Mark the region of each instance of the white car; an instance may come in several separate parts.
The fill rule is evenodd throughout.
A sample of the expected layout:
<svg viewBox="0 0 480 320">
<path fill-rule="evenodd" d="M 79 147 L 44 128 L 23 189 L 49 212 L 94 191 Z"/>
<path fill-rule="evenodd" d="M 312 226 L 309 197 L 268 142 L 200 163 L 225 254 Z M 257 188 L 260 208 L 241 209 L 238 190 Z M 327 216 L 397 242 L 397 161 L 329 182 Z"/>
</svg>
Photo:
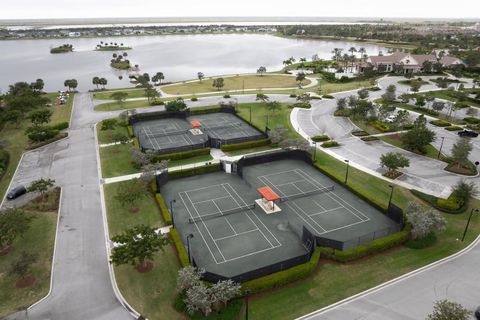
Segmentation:
<svg viewBox="0 0 480 320">
<path fill-rule="evenodd" d="M 396 116 L 395 115 L 392 115 L 388 116 L 385 120 L 386 123 L 394 123 L 395 121 Z"/>
</svg>

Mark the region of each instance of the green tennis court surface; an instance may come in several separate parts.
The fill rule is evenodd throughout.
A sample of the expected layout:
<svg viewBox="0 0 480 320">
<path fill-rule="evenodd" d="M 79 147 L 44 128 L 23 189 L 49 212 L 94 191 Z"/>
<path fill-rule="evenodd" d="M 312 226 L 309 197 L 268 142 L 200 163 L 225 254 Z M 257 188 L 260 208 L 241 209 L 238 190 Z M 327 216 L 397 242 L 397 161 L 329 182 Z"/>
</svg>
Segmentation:
<svg viewBox="0 0 480 320">
<path fill-rule="evenodd" d="M 315 236 L 344 242 L 345 248 L 352 248 L 358 245 L 400 230 L 399 226 L 379 211 L 305 162 L 298 160 L 280 160 L 271 162 L 243 167 L 243 179 L 237 175 L 218 172 L 170 181 L 162 189 L 162 193 L 167 203 L 171 200 L 177 200 L 173 206 L 175 224 L 185 245 L 187 235 L 194 234 L 190 242 L 192 255 L 197 265 L 211 272 L 227 277 L 231 277 L 290 259 L 306 253 L 309 249 L 301 239 L 301 231 L 304 226 Z M 283 211 L 267 215 L 259 206 L 252 205 L 259 196 L 255 189 L 267 185 L 283 199 L 277 204 Z"/>
</svg>

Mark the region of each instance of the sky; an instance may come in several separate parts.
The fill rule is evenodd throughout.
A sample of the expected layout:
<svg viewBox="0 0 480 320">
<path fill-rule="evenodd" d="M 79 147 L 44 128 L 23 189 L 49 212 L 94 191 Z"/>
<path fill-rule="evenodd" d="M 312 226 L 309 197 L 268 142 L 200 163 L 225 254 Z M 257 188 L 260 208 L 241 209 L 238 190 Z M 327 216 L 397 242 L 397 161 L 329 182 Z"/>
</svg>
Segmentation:
<svg viewBox="0 0 480 320">
<path fill-rule="evenodd" d="M 405 0 L 397 1 L 375 0 L 342 0 L 338 1 L 316 0 L 289 1 L 283 0 L 159 0 L 55 0 L 0 0 L 0 19 L 98 18 L 133 17 L 208 17 L 243 16 L 247 17 L 264 16 L 301 17 L 342 17 L 423 18 L 476 18 L 480 18 L 480 0 L 458 0 L 454 1 L 438 0 Z"/>
</svg>

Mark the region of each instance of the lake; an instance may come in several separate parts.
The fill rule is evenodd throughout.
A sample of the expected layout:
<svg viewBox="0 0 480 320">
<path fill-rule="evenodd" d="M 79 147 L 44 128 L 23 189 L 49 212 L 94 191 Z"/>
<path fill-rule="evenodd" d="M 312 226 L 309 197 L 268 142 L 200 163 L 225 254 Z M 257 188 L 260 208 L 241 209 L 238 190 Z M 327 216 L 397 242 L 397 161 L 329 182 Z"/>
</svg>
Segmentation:
<svg viewBox="0 0 480 320">
<path fill-rule="evenodd" d="M 353 42 L 295 39 L 291 39 L 259 34 L 224 34 L 220 35 L 193 35 L 147 36 L 103 38 L 82 38 L 35 40 L 14 40 L 0 41 L 0 89 L 4 92 L 8 89 L 8 85 L 18 81 L 26 81 L 31 82 L 40 77 L 45 81 L 45 90 L 50 91 L 63 90 L 64 79 L 76 78 L 79 83 L 78 90 L 85 91 L 94 88 L 92 81 L 93 76 L 105 77 L 108 81 L 107 89 L 131 86 L 126 72 L 113 69 L 109 66 L 113 52 L 92 51 L 100 41 L 121 43 L 134 49 L 126 51 L 132 64 L 138 64 L 141 72 L 147 72 L 151 75 L 157 72 L 164 72 L 165 81 L 181 81 L 196 78 L 197 72 L 202 72 L 207 76 L 244 73 L 254 73 L 260 65 L 266 66 L 267 72 L 282 69 L 282 61 L 291 56 L 296 58 L 305 57 L 309 60 L 315 54 L 324 59 L 331 59 L 333 48 L 342 48 L 346 51 L 353 46 L 357 48 L 364 47 L 369 55 L 376 55 L 380 51 L 387 52 L 385 48 L 379 46 Z M 65 43 L 73 44 L 75 52 L 64 54 L 50 54 L 49 49 Z M 118 79 L 118 75 L 123 75 L 123 80 Z"/>
</svg>

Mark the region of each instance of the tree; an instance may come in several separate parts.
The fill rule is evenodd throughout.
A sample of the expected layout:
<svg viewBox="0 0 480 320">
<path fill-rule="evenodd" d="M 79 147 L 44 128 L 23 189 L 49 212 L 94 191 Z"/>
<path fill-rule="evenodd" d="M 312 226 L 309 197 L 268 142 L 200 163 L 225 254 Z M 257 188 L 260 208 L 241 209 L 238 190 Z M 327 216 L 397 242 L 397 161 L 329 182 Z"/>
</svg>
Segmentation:
<svg viewBox="0 0 480 320">
<path fill-rule="evenodd" d="M 168 111 L 181 111 L 186 109 L 187 107 L 187 105 L 186 104 L 182 98 L 178 98 L 178 99 L 167 102 L 166 106 L 165 104 L 165 109 Z"/>
<path fill-rule="evenodd" d="M 421 107 L 425 106 L 426 102 L 425 101 L 425 97 L 421 96 L 418 96 L 416 99 L 415 105 Z"/>
<path fill-rule="evenodd" d="M 120 91 L 116 91 L 110 95 L 111 98 L 115 100 L 116 100 L 122 107 L 123 103 L 128 96 L 128 93 L 126 92 Z"/>
<path fill-rule="evenodd" d="M 413 122 L 413 128 L 403 135 L 403 143 L 405 144 L 406 148 L 413 151 L 417 151 L 424 154 L 426 151 L 426 147 L 435 140 L 436 136 L 435 132 L 427 128 L 426 123 L 426 119 L 422 114 Z"/>
<path fill-rule="evenodd" d="M 275 111 L 279 110 L 280 108 L 280 103 L 277 101 L 271 101 L 266 103 L 267 108 L 271 111 L 273 117 L 275 115 Z"/>
<path fill-rule="evenodd" d="M 75 79 L 68 79 L 64 81 L 64 86 L 68 88 L 69 91 L 75 90 L 76 89 L 78 85 L 78 81 Z"/>
<path fill-rule="evenodd" d="M 439 212 L 430 208 L 426 209 L 414 202 L 409 202 L 407 206 L 406 213 L 406 217 L 408 221 L 411 226 L 411 235 L 412 239 L 422 239 L 433 233 L 437 232 L 444 231 L 446 227 L 446 221 Z"/>
<path fill-rule="evenodd" d="M 410 85 L 411 89 L 413 92 L 417 92 L 419 91 L 421 87 L 421 83 L 418 81 L 412 81 Z"/>
<path fill-rule="evenodd" d="M 129 206 L 130 211 L 136 211 L 136 208 L 131 207 L 142 198 L 148 196 L 148 190 L 146 185 L 143 181 L 138 178 L 136 178 L 120 185 L 117 191 L 115 198 L 123 207 Z"/>
<path fill-rule="evenodd" d="M 151 86 L 150 85 L 146 87 L 145 91 L 145 95 L 147 98 L 148 102 L 154 101 L 155 100 L 161 96 L 160 92 Z"/>
<path fill-rule="evenodd" d="M 265 94 L 261 93 L 257 93 L 256 97 L 256 101 L 262 101 L 260 102 L 265 103 L 269 101 L 269 97 Z"/>
<path fill-rule="evenodd" d="M 288 139 L 280 142 L 279 145 L 282 149 L 293 149 L 305 151 L 309 151 L 312 150 L 312 146 L 310 146 L 309 142 L 303 139 Z"/>
<path fill-rule="evenodd" d="M 117 119 L 113 119 L 115 118 L 111 119 L 106 119 L 101 122 L 101 127 L 100 129 L 101 131 L 112 130 L 116 127 L 118 123 Z"/>
<path fill-rule="evenodd" d="M 200 269 L 190 266 L 188 266 L 183 268 L 178 271 L 177 280 L 177 285 L 180 290 L 187 290 L 190 288 L 201 284 L 201 279 L 205 271 L 204 269 Z"/>
<path fill-rule="evenodd" d="M 279 143 L 284 140 L 287 131 L 283 126 L 279 125 L 274 128 L 274 129 L 269 131 L 268 135 L 272 143 L 277 144 L 275 143 Z"/>
<path fill-rule="evenodd" d="M 151 160 L 149 155 L 145 153 L 134 147 L 132 147 L 131 150 L 132 161 L 133 165 L 136 169 L 140 169 L 144 166 L 149 164 Z"/>
<path fill-rule="evenodd" d="M 8 270 L 8 274 L 13 275 L 11 276 L 16 276 L 21 279 L 24 279 L 28 274 L 31 270 L 31 268 L 32 264 L 36 262 L 37 258 L 37 256 L 33 254 L 29 253 L 25 251 L 22 251 L 19 257 L 11 263 Z"/>
<path fill-rule="evenodd" d="M 28 192 L 38 192 L 43 196 L 45 192 L 47 192 L 49 188 L 53 187 L 55 184 L 55 180 L 51 179 L 44 179 L 43 178 L 33 181 L 27 189 Z"/>
<path fill-rule="evenodd" d="M 386 92 L 382 95 L 382 99 L 386 102 L 394 102 L 396 98 L 396 86 L 394 85 L 389 85 L 386 90 Z"/>
<path fill-rule="evenodd" d="M 184 301 L 186 305 L 187 310 L 190 314 L 194 314 L 196 311 L 200 311 L 207 317 L 212 311 L 211 289 L 205 285 L 201 284 L 203 285 L 199 285 L 189 288 L 186 292 L 186 297 Z"/>
<path fill-rule="evenodd" d="M 406 104 L 410 102 L 410 96 L 408 94 L 404 93 L 399 96 L 399 97 L 401 101 L 401 102 Z"/>
<path fill-rule="evenodd" d="M 399 110 L 395 116 L 394 121 L 394 123 L 395 125 L 401 127 L 405 126 L 409 120 L 409 112 L 406 110 L 400 110 L 400 112 Z"/>
<path fill-rule="evenodd" d="M 261 66 L 257 69 L 257 73 L 261 75 L 259 76 L 263 76 L 264 72 L 265 74 L 267 70 L 265 66 Z"/>
<path fill-rule="evenodd" d="M 162 72 L 158 72 L 152 77 L 152 81 L 155 83 L 161 84 L 162 80 L 164 80 L 164 78 L 165 78 L 163 73 Z"/>
<path fill-rule="evenodd" d="M 211 287 L 212 301 L 214 303 L 218 301 L 222 303 L 225 307 L 227 305 L 228 301 L 240 295 L 241 291 L 241 285 L 232 281 L 231 278 L 227 280 L 219 281 Z"/>
<path fill-rule="evenodd" d="M 41 79 L 36 79 L 36 81 L 32 83 L 31 84 L 31 88 L 36 92 L 41 92 L 43 90 L 44 86 L 44 81 Z"/>
<path fill-rule="evenodd" d="M 15 208 L 11 208 L 0 212 L 0 251 L 11 245 L 16 238 L 23 235 L 30 227 L 30 223 L 34 217 L 33 215 L 29 215 L 24 211 L 20 209 Z"/>
<path fill-rule="evenodd" d="M 160 160 L 162 161 L 147 164 L 142 167 L 142 174 L 140 178 L 146 185 L 150 185 L 150 184 L 158 173 L 163 171 L 163 170 L 167 169 L 169 160 Z"/>
<path fill-rule="evenodd" d="M 456 143 L 452 146 L 451 153 L 451 157 L 453 161 L 453 162 L 457 163 L 459 169 L 462 165 L 468 165 L 469 161 L 468 158 L 473 148 L 471 143 L 469 139 L 459 138 Z"/>
<path fill-rule="evenodd" d="M 299 72 L 296 77 L 296 81 L 298 82 L 300 86 L 304 83 L 303 82 L 306 78 L 306 76 L 304 72 Z"/>
<path fill-rule="evenodd" d="M 357 96 L 358 94 L 359 99 L 365 99 L 369 97 L 369 91 L 366 89 L 362 89 L 357 91 Z"/>
<path fill-rule="evenodd" d="M 9 110 L 11 109 L 7 110 L 3 116 L 3 121 L 8 122 L 14 124 L 18 128 L 23 118 L 24 117 L 22 112 L 18 110 Z"/>
<path fill-rule="evenodd" d="M 380 158 L 380 163 L 382 167 L 384 167 L 388 168 L 389 172 L 395 172 L 398 168 L 402 168 L 409 167 L 409 159 L 399 153 L 389 152 L 390 153 L 382 154 Z"/>
<path fill-rule="evenodd" d="M 441 101 L 434 101 L 432 105 L 432 109 L 438 112 L 442 111 L 445 107 L 445 103 Z"/>
<path fill-rule="evenodd" d="M 339 98 L 337 101 L 337 106 L 336 110 L 340 111 L 345 109 L 347 105 L 347 99 L 345 98 Z"/>
<path fill-rule="evenodd" d="M 144 225 L 138 225 L 126 230 L 121 234 L 112 237 L 112 241 L 117 245 L 113 248 L 109 263 L 116 265 L 129 264 L 144 267 L 144 268 L 148 266 L 148 260 L 153 260 L 156 253 L 169 243 L 169 241 L 167 237 L 159 232 L 155 228 Z"/>
<path fill-rule="evenodd" d="M 464 180 L 460 180 L 453 188 L 453 190 L 452 194 L 454 194 L 460 206 L 461 206 L 467 202 L 470 198 L 475 197 L 479 194 L 478 188 L 476 186 L 473 182 L 467 182 Z"/>
<path fill-rule="evenodd" d="M 471 312 L 469 311 L 459 303 L 451 302 L 447 300 L 439 300 L 441 301 L 436 301 L 434 305 L 434 309 L 432 313 L 428 315 L 426 320 L 466 320 L 470 319 Z"/>
<path fill-rule="evenodd" d="M 219 92 L 221 88 L 224 87 L 224 79 L 220 77 L 221 78 L 217 78 L 213 80 L 213 87 L 217 88 L 217 89 Z"/>
<path fill-rule="evenodd" d="M 102 77 L 102 78 L 99 79 L 99 84 L 102 85 L 103 89 L 105 89 L 106 84 L 107 86 L 108 81 L 107 79 Z"/>
<path fill-rule="evenodd" d="M 306 104 L 310 102 L 311 101 L 311 97 L 309 93 L 303 93 L 299 95 L 296 98 L 296 100 L 302 103 L 305 103 Z"/>
<path fill-rule="evenodd" d="M 205 76 L 203 72 L 198 72 L 197 74 L 197 78 L 198 78 L 201 83 L 202 81 L 203 80 Z"/>
<path fill-rule="evenodd" d="M 98 76 L 94 76 L 96 77 L 93 77 L 92 82 L 92 84 L 96 85 L 97 88 L 97 90 L 100 83 L 100 78 Z"/>
<path fill-rule="evenodd" d="M 476 117 L 478 114 L 478 109 L 473 107 L 469 107 L 466 112 L 467 115 L 471 117 Z"/>
</svg>

